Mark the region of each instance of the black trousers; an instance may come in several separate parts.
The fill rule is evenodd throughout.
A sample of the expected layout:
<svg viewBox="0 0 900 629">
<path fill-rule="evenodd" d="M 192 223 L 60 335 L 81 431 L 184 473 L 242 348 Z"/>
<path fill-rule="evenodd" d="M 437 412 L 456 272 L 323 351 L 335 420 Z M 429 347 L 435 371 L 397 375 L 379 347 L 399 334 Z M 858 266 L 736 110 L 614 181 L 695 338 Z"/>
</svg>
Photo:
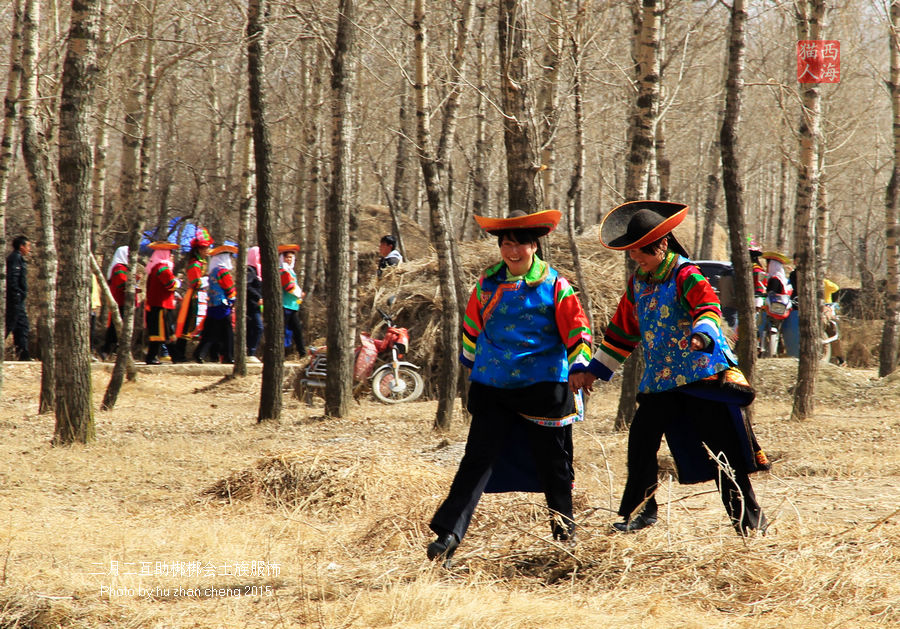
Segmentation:
<svg viewBox="0 0 900 629">
<path fill-rule="evenodd" d="M 292 341 L 300 356 L 303 357 L 306 351 L 303 340 L 303 333 L 299 310 L 292 310 L 287 308 L 283 308 L 285 329 L 292 331 Z"/>
<path fill-rule="evenodd" d="M 648 516 L 656 517 L 658 508 L 655 497 L 658 481 L 657 453 L 664 433 L 671 430 L 692 430 L 716 454 L 723 453 L 734 471 L 734 480 L 715 469 L 715 463 L 711 461 L 680 461 L 676 458 L 679 468 L 686 463 L 710 467 L 710 477 L 715 479 L 722 501 L 734 527 L 740 532 L 766 527 L 765 517 L 756 499 L 741 452 L 739 438 L 732 426 L 729 411 L 723 402 L 701 399 L 676 391 L 661 392 L 639 396 L 640 403 L 629 430 L 627 457 L 628 476 L 618 512 L 626 520 L 640 512 Z"/>
<path fill-rule="evenodd" d="M 29 343 L 30 325 L 24 305 L 12 304 L 6 314 L 6 330 L 5 335 L 13 334 L 14 347 L 18 360 L 26 361 L 30 360 Z"/>
<path fill-rule="evenodd" d="M 572 499 L 572 476 L 570 462 L 571 425 L 563 427 L 545 427 L 528 420 L 511 410 L 498 405 L 489 412 L 478 412 L 473 415 L 465 451 L 447 497 L 434 514 L 430 527 L 437 535 L 452 531 L 461 541 L 468 529 L 472 516 L 490 477 L 493 464 L 502 450 L 512 431 L 523 431 L 527 437 L 549 508 L 561 517 L 569 534 L 574 530 Z"/>
<path fill-rule="evenodd" d="M 206 359 L 208 355 L 217 360 L 221 356 L 223 363 L 233 363 L 234 336 L 231 317 L 229 313 L 225 318 L 217 319 L 207 316 L 205 320 L 200 345 L 196 351 L 197 358 Z"/>
</svg>

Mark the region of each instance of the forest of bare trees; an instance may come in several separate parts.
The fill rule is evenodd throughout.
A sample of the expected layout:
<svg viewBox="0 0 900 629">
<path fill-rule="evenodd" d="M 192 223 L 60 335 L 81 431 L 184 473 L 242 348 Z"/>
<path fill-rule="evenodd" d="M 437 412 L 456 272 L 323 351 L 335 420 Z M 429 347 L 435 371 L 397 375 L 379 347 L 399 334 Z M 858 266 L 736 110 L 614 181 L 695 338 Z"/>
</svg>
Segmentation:
<svg viewBox="0 0 900 629">
<path fill-rule="evenodd" d="M 360 205 L 387 205 L 394 219 L 383 232 L 397 231 L 401 217 L 414 220 L 433 238 L 448 304 L 461 300 L 452 252 L 459 242 L 471 237 L 471 214 L 503 215 L 510 209 L 564 208 L 571 235 L 591 228 L 608 209 L 629 198 L 656 197 L 685 202 L 699 219 L 690 252 L 707 252 L 713 221 L 734 229 L 731 247 L 747 236 L 799 259 L 801 309 L 816 315 L 816 288 L 826 274 L 868 294 L 886 293 L 881 375 L 896 368 L 898 328 L 897 163 L 898 3 L 886 0 L 725 2 L 718 0 L 574 0 L 334 1 L 196 3 L 179 0 L 64 2 L 53 0 L 5 0 L 1 5 L 5 94 L 0 177 L 0 243 L 24 232 L 34 243 L 33 325 L 49 377 L 54 378 L 52 347 L 86 352 L 79 326 L 52 325 L 57 317 L 86 316 L 88 295 L 71 295 L 89 285 L 89 254 L 106 261 L 116 247 L 146 237 L 164 239 L 187 224 L 205 224 L 218 242 L 267 234 L 263 262 L 273 267 L 277 242 L 303 243 L 297 267 L 304 290 L 324 294 L 348 326 L 354 215 Z M 796 73 L 797 40 L 802 38 L 835 40 L 841 43 L 840 83 L 798 84 Z M 254 198 L 250 212 L 265 212 L 263 229 L 242 228 L 241 207 Z M 50 381 L 44 410 L 70 411 Z M 457 372 L 447 365 L 443 391 L 453 399 Z M 74 53 L 90 60 L 80 79 L 66 72 L 76 70 Z M 328 340 L 349 353 L 348 341 L 335 329 Z M 276 416 L 281 402 L 272 398 L 260 419 Z M 339 414 L 347 396 L 329 397 L 329 407 Z M 248 160 L 248 126 L 252 121 L 255 160 Z M 802 419 L 813 410 L 801 401 L 793 413 Z M 63 362 L 66 370 L 86 369 L 84 360 Z M 810 381 L 797 389 L 811 392 L 816 370 L 806 368 Z M 57 271 L 57 250 L 69 263 Z M 96 34 L 85 49 L 84 32 Z"/>
</svg>

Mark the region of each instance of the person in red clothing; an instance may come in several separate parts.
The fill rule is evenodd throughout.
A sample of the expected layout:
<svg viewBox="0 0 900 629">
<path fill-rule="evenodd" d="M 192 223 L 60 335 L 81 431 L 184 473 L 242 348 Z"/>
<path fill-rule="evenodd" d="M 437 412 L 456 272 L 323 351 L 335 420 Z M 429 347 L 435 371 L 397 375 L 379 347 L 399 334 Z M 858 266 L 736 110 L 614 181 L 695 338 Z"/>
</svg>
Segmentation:
<svg viewBox="0 0 900 629">
<path fill-rule="evenodd" d="M 160 364 L 159 357 L 160 347 L 174 339 L 174 326 L 173 317 L 175 305 L 175 292 L 179 282 L 174 274 L 171 256 L 177 245 L 169 242 L 157 241 L 148 246 L 154 251 L 146 267 L 146 296 L 148 348 L 144 362 L 151 365 Z"/>
<path fill-rule="evenodd" d="M 222 245 L 210 251 L 208 286 L 208 303 L 201 341 L 195 360 L 202 363 L 209 357 L 217 359 L 221 356 L 223 363 L 233 363 L 233 333 L 232 316 L 233 304 L 236 297 L 236 285 L 233 273 L 233 262 L 232 255 L 237 253 L 237 247 L 230 245 Z"/>
<path fill-rule="evenodd" d="M 106 275 L 108 285 L 119 310 L 120 314 L 124 314 L 124 307 L 125 287 L 128 276 L 128 264 L 129 248 L 127 245 L 117 248 L 108 267 Z M 117 349 L 118 340 L 115 326 L 110 315 L 104 342 L 99 351 L 100 358 L 104 360 Z"/>
<path fill-rule="evenodd" d="M 202 288 L 201 283 L 206 271 L 206 259 L 213 241 L 208 231 L 202 227 L 197 227 L 195 237 L 190 241 L 191 248 L 187 255 L 185 270 L 187 286 L 179 308 L 176 321 L 175 334 L 177 339 L 172 357 L 172 363 L 185 362 L 187 342 L 194 336 L 197 327 L 198 295 Z"/>
</svg>

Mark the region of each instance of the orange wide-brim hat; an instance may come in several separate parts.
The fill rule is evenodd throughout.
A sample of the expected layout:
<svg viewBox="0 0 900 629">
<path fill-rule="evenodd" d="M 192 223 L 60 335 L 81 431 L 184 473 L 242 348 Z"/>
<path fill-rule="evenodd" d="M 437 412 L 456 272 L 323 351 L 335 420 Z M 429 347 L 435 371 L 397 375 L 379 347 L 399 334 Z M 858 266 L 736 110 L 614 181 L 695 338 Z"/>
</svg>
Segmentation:
<svg viewBox="0 0 900 629">
<path fill-rule="evenodd" d="M 671 233 L 673 229 L 683 221 L 688 211 L 688 205 L 679 203 L 662 201 L 641 200 L 628 202 L 615 207 L 604 216 L 600 228 L 600 240 L 602 245 L 610 249 L 619 250 L 637 249 L 650 244 Z"/>
<path fill-rule="evenodd" d="M 175 250 L 179 248 L 177 244 L 166 241 L 154 241 L 147 245 L 149 249 L 156 250 Z"/>
<path fill-rule="evenodd" d="M 297 252 L 300 250 L 300 246 L 297 244 L 282 244 L 284 245 L 279 245 L 277 249 L 279 254 L 290 252 Z"/>
<path fill-rule="evenodd" d="M 238 253 L 238 248 L 232 245 L 225 244 L 216 247 L 209 251 L 209 256 L 214 256 L 225 253 L 236 254 Z"/>
<path fill-rule="evenodd" d="M 780 252 L 776 251 L 766 251 L 762 253 L 761 257 L 765 259 L 771 259 L 776 260 L 780 262 L 785 265 L 793 265 L 793 260 L 786 255 Z"/>
<path fill-rule="evenodd" d="M 538 236 L 544 236 L 556 228 L 561 218 L 561 212 L 557 210 L 545 210 L 532 213 L 517 211 L 512 212 L 508 218 L 497 218 L 475 215 L 474 217 L 479 226 L 485 231 L 494 235 L 511 230 L 532 230 L 539 232 Z"/>
</svg>

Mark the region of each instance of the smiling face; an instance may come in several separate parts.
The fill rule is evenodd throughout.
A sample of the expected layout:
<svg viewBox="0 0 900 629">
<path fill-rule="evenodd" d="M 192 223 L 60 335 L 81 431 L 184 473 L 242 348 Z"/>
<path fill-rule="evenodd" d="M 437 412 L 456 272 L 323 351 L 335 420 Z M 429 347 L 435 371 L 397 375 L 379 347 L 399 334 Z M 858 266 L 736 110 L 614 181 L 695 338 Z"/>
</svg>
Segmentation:
<svg viewBox="0 0 900 629">
<path fill-rule="evenodd" d="M 648 253 L 641 249 L 629 249 L 628 253 L 631 258 L 638 265 L 640 269 L 646 273 L 651 273 L 657 269 L 664 259 L 667 251 L 667 237 L 660 241 L 659 246 L 652 253 Z"/>
<path fill-rule="evenodd" d="M 525 275 L 532 266 L 534 255 L 538 246 L 536 242 L 530 242 L 520 243 L 511 236 L 507 235 L 502 238 L 500 245 L 500 250 L 502 259 L 507 266 L 511 276 Z"/>
</svg>

